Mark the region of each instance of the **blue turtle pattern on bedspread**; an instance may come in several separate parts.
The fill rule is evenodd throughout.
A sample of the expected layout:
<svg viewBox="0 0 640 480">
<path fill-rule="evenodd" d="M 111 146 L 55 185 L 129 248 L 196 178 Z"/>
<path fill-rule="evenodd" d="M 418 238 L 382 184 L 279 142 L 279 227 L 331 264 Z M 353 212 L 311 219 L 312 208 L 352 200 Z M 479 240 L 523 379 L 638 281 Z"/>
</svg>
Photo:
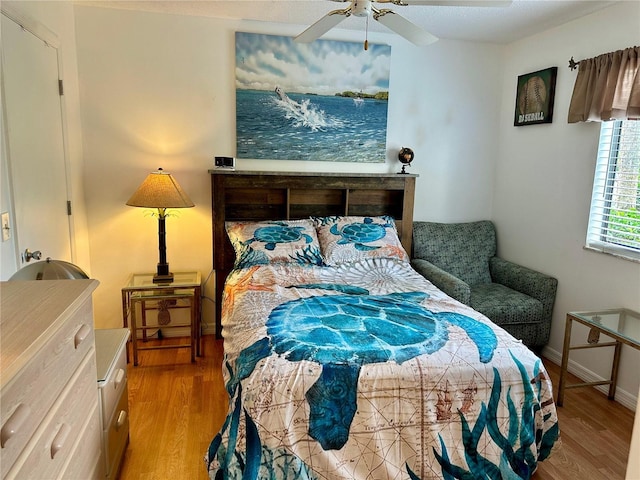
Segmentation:
<svg viewBox="0 0 640 480">
<path fill-rule="evenodd" d="M 334 224 L 330 230 L 331 233 L 341 237 L 337 243 L 340 244 L 353 244 L 356 249 L 364 251 L 380 248 L 379 246 L 372 246 L 367 244 L 384 238 L 386 234 L 386 229 L 395 227 L 391 220 L 383 224 L 375 223 L 372 219 L 367 217 L 361 222 L 352 223 L 345 225 L 341 228 Z"/>
<path fill-rule="evenodd" d="M 225 379 L 230 401 L 229 416 L 205 455 L 211 479 L 399 478 L 414 479 L 530 478 L 538 462 L 548 456 L 559 435 L 548 379 L 538 358 L 478 314 L 459 305 L 422 280 L 403 262 L 380 259 L 363 263 L 376 273 L 375 293 L 353 272 L 328 274 L 327 268 L 303 269 L 280 266 L 261 266 L 259 272 L 235 271 L 228 279 L 225 296 L 235 301 L 222 313 L 225 321 Z M 242 335 L 227 335 L 231 321 L 237 321 Z M 395 269 L 406 275 L 403 285 L 394 284 Z M 464 372 L 454 365 L 461 361 L 474 367 Z M 478 384 L 483 382 L 487 395 L 478 397 Z M 423 415 L 436 425 L 430 428 Z M 449 359 L 449 365 L 442 365 L 442 358 Z M 423 405 L 420 415 L 414 405 Z M 429 446 L 417 452 L 420 443 Z"/>
</svg>

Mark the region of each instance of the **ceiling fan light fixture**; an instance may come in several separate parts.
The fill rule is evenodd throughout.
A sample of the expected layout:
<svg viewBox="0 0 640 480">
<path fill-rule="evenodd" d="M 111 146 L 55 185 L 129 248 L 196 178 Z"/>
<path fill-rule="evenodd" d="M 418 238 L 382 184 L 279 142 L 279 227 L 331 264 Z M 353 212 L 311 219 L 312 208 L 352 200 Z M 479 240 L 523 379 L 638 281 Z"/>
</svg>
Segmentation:
<svg viewBox="0 0 640 480">
<path fill-rule="evenodd" d="M 354 0 L 352 4 L 351 11 L 354 16 L 363 17 L 369 17 L 372 11 L 372 7 L 371 0 Z"/>
</svg>

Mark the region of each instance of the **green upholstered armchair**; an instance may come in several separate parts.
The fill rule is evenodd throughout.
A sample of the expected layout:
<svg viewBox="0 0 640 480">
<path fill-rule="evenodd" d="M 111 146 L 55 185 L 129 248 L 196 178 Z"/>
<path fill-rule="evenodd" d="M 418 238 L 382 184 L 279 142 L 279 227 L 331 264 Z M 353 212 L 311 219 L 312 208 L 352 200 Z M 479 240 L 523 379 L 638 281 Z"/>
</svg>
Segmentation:
<svg viewBox="0 0 640 480">
<path fill-rule="evenodd" d="M 494 224 L 490 220 L 464 223 L 437 223 L 416 221 L 413 225 L 413 251 L 411 263 L 416 270 L 446 294 L 482 313 L 534 350 L 540 350 L 548 341 L 557 286 L 557 279 L 496 257 L 496 236 Z"/>
</svg>

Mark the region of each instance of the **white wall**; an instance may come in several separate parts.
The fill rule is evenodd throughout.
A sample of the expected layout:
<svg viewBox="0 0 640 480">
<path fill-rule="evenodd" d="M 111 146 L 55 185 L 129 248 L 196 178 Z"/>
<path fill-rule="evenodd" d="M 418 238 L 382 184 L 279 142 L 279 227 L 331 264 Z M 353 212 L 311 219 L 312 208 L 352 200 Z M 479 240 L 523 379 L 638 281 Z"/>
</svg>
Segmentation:
<svg viewBox="0 0 640 480">
<path fill-rule="evenodd" d="M 154 271 L 157 260 L 157 224 L 140 210 L 124 204 L 148 172 L 160 166 L 173 173 L 197 207 L 180 211 L 180 217 L 167 220 L 168 260 L 173 270 L 199 269 L 205 276 L 211 269 L 211 215 L 209 170 L 215 155 L 235 155 L 235 112 L 234 31 L 293 35 L 301 29 L 292 26 L 115 10 L 78 6 L 75 10 L 86 167 L 86 181 L 93 274 L 103 285 L 95 297 L 97 327 L 115 327 L 121 324 L 120 291 L 130 272 Z M 416 219 L 438 219 L 487 218 L 491 213 L 493 163 L 497 152 L 494 139 L 498 121 L 503 48 L 442 41 L 426 49 L 416 48 L 395 36 L 370 34 L 371 41 L 392 43 L 391 76 L 386 164 L 238 160 L 239 169 L 290 171 L 338 171 L 398 172 L 397 152 L 403 145 L 413 148 L 417 156 L 409 171 L 421 175 L 417 182 Z M 212 302 L 204 303 L 204 322 L 213 324 Z M 359 32 L 342 32 L 337 39 L 361 41 Z M 214 297 L 210 281 L 204 288 L 208 297 Z M 467 84 L 473 78 L 473 89 Z"/>
<path fill-rule="evenodd" d="M 546 356 L 559 361 L 562 350 L 566 311 L 624 307 L 640 311 L 640 264 L 584 250 L 589 208 L 599 132 L 599 123 L 567 124 L 567 112 L 577 72 L 566 67 L 571 56 L 578 60 L 640 44 L 640 2 L 621 2 L 609 8 L 513 44 L 507 48 L 499 141 L 500 148 L 496 166 L 493 218 L 497 224 L 500 254 L 509 259 L 532 267 L 557 277 L 559 284 L 550 342 L 545 351 Z M 513 127 L 516 82 L 517 76 L 552 66 L 558 66 L 553 124 Z M 640 380 L 636 369 L 640 361 L 640 352 L 624 346 L 618 386 L 618 399 L 630 408 L 634 408 Z M 572 370 L 584 377 L 609 378 L 612 348 L 571 352 Z M 574 326 L 574 343 L 585 343 L 586 328 Z"/>
<path fill-rule="evenodd" d="M 73 5 L 69 2 L 31 2 L 3 1 L 3 7 L 7 7 L 29 21 L 43 26 L 55 34 L 60 42 L 59 52 L 62 57 L 62 72 L 65 93 L 62 98 L 63 112 L 63 121 L 66 131 L 66 145 L 69 171 L 67 171 L 73 208 L 72 229 L 73 261 L 90 274 L 91 269 L 84 194 L 82 142 L 82 132 L 80 122 L 80 110 Z M 11 241 L 3 243 L 1 248 L 2 262 L 1 279 L 6 280 L 19 268 L 15 258 L 15 247 L 13 243 L 14 236 Z M 1 165 L 2 176 L 1 189 L 1 211 L 10 210 L 10 201 L 5 146 L 3 145 Z"/>
<path fill-rule="evenodd" d="M 417 158 L 410 169 L 411 173 L 419 173 L 415 199 L 415 220 L 452 222 L 491 218 L 494 160 L 497 154 L 497 132 L 499 124 L 499 103 L 502 90 L 503 47 L 442 40 L 423 49 L 402 45 L 392 51 L 393 73 L 391 89 L 388 145 L 397 142 L 413 147 Z"/>
<path fill-rule="evenodd" d="M 11 277 L 17 270 L 17 245 L 15 235 L 13 231 L 14 225 L 14 211 L 10 189 L 9 178 L 9 166 L 7 160 L 8 156 L 5 141 L 6 136 L 3 130 L 0 141 L 0 213 L 9 213 L 10 238 L 5 241 L 0 240 L 0 279 L 5 280 Z M 1 128 L 6 129 L 6 123 L 3 117 Z M 4 106 L 0 103 L 2 107 L 0 114 L 4 114 Z M 4 98 L 4 91 L 0 95 L 0 99 Z"/>
</svg>

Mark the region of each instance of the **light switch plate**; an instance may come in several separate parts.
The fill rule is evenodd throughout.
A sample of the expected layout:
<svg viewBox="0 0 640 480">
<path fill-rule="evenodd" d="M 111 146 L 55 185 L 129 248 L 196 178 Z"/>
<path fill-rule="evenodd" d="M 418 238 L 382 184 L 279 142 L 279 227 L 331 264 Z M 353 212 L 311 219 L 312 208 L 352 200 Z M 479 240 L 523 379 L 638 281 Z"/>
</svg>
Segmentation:
<svg viewBox="0 0 640 480">
<path fill-rule="evenodd" d="M 0 221 L 2 229 L 2 240 L 3 242 L 9 240 L 11 237 L 11 230 L 9 218 L 9 214 L 8 212 L 4 212 L 1 214 Z"/>
</svg>

